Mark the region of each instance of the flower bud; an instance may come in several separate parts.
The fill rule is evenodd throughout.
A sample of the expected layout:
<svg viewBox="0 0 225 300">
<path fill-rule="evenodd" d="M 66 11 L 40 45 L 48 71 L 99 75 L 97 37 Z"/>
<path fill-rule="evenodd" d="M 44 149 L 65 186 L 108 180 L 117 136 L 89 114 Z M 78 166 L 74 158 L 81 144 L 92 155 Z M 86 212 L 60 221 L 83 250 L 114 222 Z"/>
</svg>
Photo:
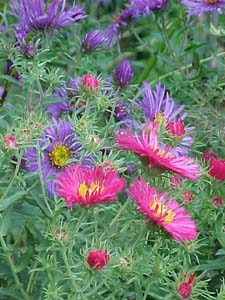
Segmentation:
<svg viewBox="0 0 225 300">
<path fill-rule="evenodd" d="M 118 66 L 116 70 L 115 71 L 114 77 L 115 81 L 119 86 L 123 88 L 124 87 L 129 84 L 132 80 L 133 76 L 133 69 L 130 61 L 128 60 L 121 60 L 121 61 Z"/>
<path fill-rule="evenodd" d="M 103 268 L 107 264 L 109 260 L 109 256 L 105 250 L 93 250 L 88 253 L 87 262 L 90 268 L 93 269 L 99 270 Z"/>
<path fill-rule="evenodd" d="M 82 77 L 82 86 L 87 89 L 91 91 L 94 91 L 98 89 L 99 87 L 99 83 L 98 79 L 94 76 L 90 74 L 87 74 Z"/>
<path fill-rule="evenodd" d="M 9 150 L 16 149 L 18 146 L 18 144 L 15 136 L 11 134 L 9 134 L 5 136 L 3 140 L 4 147 L 7 149 L 11 149 Z"/>
</svg>

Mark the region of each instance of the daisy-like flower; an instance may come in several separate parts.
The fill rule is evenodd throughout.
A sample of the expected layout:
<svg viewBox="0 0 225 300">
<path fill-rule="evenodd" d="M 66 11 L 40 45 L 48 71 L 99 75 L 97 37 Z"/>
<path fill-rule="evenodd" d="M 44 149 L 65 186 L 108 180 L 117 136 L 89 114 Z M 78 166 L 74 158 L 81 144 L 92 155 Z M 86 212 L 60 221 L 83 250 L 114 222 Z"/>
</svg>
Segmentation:
<svg viewBox="0 0 225 300">
<path fill-rule="evenodd" d="M 195 160 L 195 159 L 184 156 L 179 156 L 175 154 L 171 151 L 171 145 L 164 147 L 159 144 L 156 129 L 151 123 L 142 129 L 141 135 L 133 135 L 131 131 L 127 128 L 117 133 L 115 137 L 116 143 L 117 143 L 116 148 L 122 150 L 129 150 L 134 152 L 142 157 L 147 157 L 149 161 L 149 166 L 150 168 L 154 165 L 164 170 L 168 170 L 178 174 L 182 177 L 192 180 L 197 180 L 201 172 L 200 166 Z"/>
<path fill-rule="evenodd" d="M 134 10 L 136 15 L 143 15 L 147 16 L 148 15 L 154 10 L 160 9 L 166 6 L 168 1 L 169 0 L 150 0 L 152 1 L 146 0 L 131 0 L 130 3 L 131 6 Z"/>
<path fill-rule="evenodd" d="M 56 182 L 58 195 L 65 199 L 68 207 L 71 208 L 73 204 L 78 205 L 83 205 L 88 207 L 92 204 L 94 204 L 111 201 L 115 201 L 117 196 L 121 191 L 125 185 L 125 179 L 118 177 L 118 172 L 110 168 L 105 168 L 102 166 L 87 168 L 75 165 L 72 165 L 64 169 L 64 171 L 59 174 L 55 182 Z"/>
<path fill-rule="evenodd" d="M 225 0 L 182 0 L 182 5 L 183 3 L 186 7 L 189 15 L 197 15 L 199 16 L 205 13 L 210 12 L 218 12 L 219 14 L 223 14 L 225 11 Z"/>
<path fill-rule="evenodd" d="M 53 179 L 56 174 L 63 170 L 69 160 L 79 160 L 79 152 L 82 148 L 81 144 L 79 143 L 70 123 L 65 120 L 54 120 L 54 124 L 44 130 L 44 134 L 39 138 L 38 142 L 38 146 L 41 150 L 40 157 L 40 166 L 43 178 L 46 182 L 46 187 L 50 195 L 54 192 L 55 188 Z M 38 153 L 36 147 L 32 147 L 25 150 L 23 159 L 24 158 L 26 161 L 25 171 L 36 172 L 39 170 L 38 163 Z"/>
<path fill-rule="evenodd" d="M 137 180 L 133 182 L 131 186 L 127 191 L 128 195 L 131 196 L 138 205 L 138 210 L 148 216 L 147 217 L 146 222 L 152 221 L 156 223 L 169 233 L 175 240 L 181 243 L 186 240 L 192 241 L 196 239 L 197 235 L 196 225 L 195 221 L 191 220 L 188 212 L 185 212 L 184 207 L 180 206 L 172 196 L 167 202 L 166 199 L 168 192 L 164 192 L 163 194 L 159 194 L 156 189 L 147 184 L 143 178 L 141 180 Z"/>
<path fill-rule="evenodd" d="M 18 18 L 19 22 L 17 26 L 17 31 L 16 35 L 19 40 L 23 40 L 29 32 L 30 30 L 35 29 L 45 32 L 49 30 L 61 28 L 78 21 L 84 18 L 85 16 L 83 8 L 78 5 L 74 5 L 74 6 L 66 10 L 66 0 L 54 0 L 50 3 L 48 5 L 46 0 L 12 0 L 10 4 L 11 6 L 11 14 Z"/>
<path fill-rule="evenodd" d="M 101 45 L 105 42 L 105 36 L 103 32 L 100 30 L 96 29 L 86 34 L 85 35 L 82 41 L 82 46 L 81 44 L 82 49 L 83 49 L 87 52 L 91 52 L 95 50 Z"/>
</svg>

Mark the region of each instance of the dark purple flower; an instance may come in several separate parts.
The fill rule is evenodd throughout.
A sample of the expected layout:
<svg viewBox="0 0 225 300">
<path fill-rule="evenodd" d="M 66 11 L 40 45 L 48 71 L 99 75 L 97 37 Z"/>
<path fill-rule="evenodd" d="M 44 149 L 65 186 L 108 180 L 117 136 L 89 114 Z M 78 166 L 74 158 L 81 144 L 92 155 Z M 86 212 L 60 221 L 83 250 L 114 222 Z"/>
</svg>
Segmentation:
<svg viewBox="0 0 225 300">
<path fill-rule="evenodd" d="M 31 58 L 35 56 L 37 50 L 35 46 L 33 44 L 29 43 L 30 44 L 22 44 L 21 43 L 20 48 L 22 52 L 26 57 Z"/>
<path fill-rule="evenodd" d="M 128 103 L 123 103 L 119 100 L 118 100 L 115 106 L 114 115 L 115 120 L 118 121 L 122 121 L 126 119 L 130 113 L 130 110 L 128 106 Z"/>
<path fill-rule="evenodd" d="M 130 174 L 130 175 L 135 173 L 137 170 L 137 165 L 134 163 L 127 163 L 126 165 L 126 169 L 127 168 L 125 172 L 126 174 Z"/>
<path fill-rule="evenodd" d="M 124 87 L 129 84 L 132 80 L 133 76 L 133 69 L 130 60 L 121 60 L 121 61 L 118 66 L 116 70 L 115 71 L 114 78 L 116 82 L 120 87 Z"/>
<path fill-rule="evenodd" d="M 79 95 L 81 84 L 81 80 L 80 76 L 76 76 L 78 77 L 70 77 L 68 82 L 66 83 L 65 88 L 66 86 L 66 91 L 69 97 L 71 97 Z"/>
<path fill-rule="evenodd" d="M 199 16 L 207 12 L 212 12 L 214 11 L 220 13 L 218 14 L 223 14 L 225 11 L 225 0 L 182 0 L 182 5 L 183 3 L 186 7 L 189 15 L 197 15 Z"/>
<path fill-rule="evenodd" d="M 39 138 L 38 143 L 38 148 L 40 148 L 40 166 L 43 178 L 47 182 L 46 187 L 50 195 L 54 192 L 54 186 L 53 177 L 64 168 L 69 161 L 73 161 L 77 162 L 80 157 L 79 153 L 82 149 L 82 145 L 78 142 L 77 137 L 73 130 L 71 125 L 68 121 L 64 120 L 53 120 L 53 125 L 49 127 L 44 130 L 44 134 Z M 38 151 L 36 147 L 26 148 L 23 158 L 26 160 L 26 165 L 25 170 L 31 172 L 38 172 Z"/>
<path fill-rule="evenodd" d="M 105 40 L 105 36 L 103 32 L 100 30 L 95 29 L 85 35 L 82 41 L 82 47 L 86 52 L 90 52 L 96 49 L 102 44 L 103 44 Z"/>
<path fill-rule="evenodd" d="M 19 40 L 23 40 L 31 29 L 35 29 L 46 32 L 50 29 L 56 29 L 61 28 L 78 21 L 84 18 L 85 16 L 83 8 L 78 5 L 75 5 L 69 9 L 65 10 L 66 6 L 66 0 L 54 0 L 49 4 L 44 0 L 12 0 L 10 4 L 11 8 L 11 14 L 18 18 L 19 22 L 17 26 L 17 31 L 16 35 Z"/>
<path fill-rule="evenodd" d="M 48 106 L 47 113 L 53 117 L 58 118 L 61 114 L 65 112 L 67 113 L 71 113 L 73 112 L 73 108 L 71 107 L 69 102 L 53 102 L 55 103 L 50 103 Z"/>
</svg>

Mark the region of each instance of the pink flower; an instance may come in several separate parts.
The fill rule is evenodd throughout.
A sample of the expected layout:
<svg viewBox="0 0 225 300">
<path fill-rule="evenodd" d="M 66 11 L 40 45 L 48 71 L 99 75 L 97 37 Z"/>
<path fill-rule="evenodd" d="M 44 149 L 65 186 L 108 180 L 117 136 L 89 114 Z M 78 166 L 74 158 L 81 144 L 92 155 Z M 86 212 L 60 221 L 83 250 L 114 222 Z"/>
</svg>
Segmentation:
<svg viewBox="0 0 225 300">
<path fill-rule="evenodd" d="M 82 77 L 82 86 L 88 89 L 89 90 L 97 90 L 99 87 L 99 83 L 98 79 L 94 76 L 90 74 L 87 74 Z"/>
<path fill-rule="evenodd" d="M 103 268 L 108 262 L 109 260 L 109 256 L 107 252 L 108 251 L 102 250 L 93 250 L 88 253 L 87 262 L 90 268 L 93 269 L 99 270 Z"/>
<path fill-rule="evenodd" d="M 116 147 L 121 150 L 130 150 L 136 153 L 142 157 L 144 156 L 149 159 L 149 167 L 155 165 L 164 170 L 168 170 L 174 172 L 178 174 L 182 177 L 192 180 L 197 180 L 201 172 L 200 165 L 193 158 L 189 158 L 185 156 L 177 156 L 171 152 L 171 144 L 165 148 L 159 145 L 158 140 L 156 128 L 153 127 L 152 124 L 149 124 L 149 128 L 145 127 L 142 131 L 141 136 L 133 135 L 129 129 L 125 129 L 116 134 L 115 139 L 117 143 Z"/>
<path fill-rule="evenodd" d="M 71 208 L 73 204 L 78 205 L 83 205 L 88 207 L 92 204 L 111 201 L 115 201 L 118 194 L 122 190 L 125 185 L 125 179 L 120 179 L 118 176 L 118 172 L 110 168 L 107 169 L 101 166 L 89 168 L 90 167 L 83 167 L 75 165 L 71 165 L 63 170 L 58 176 L 56 180 L 57 190 L 58 194 L 65 199 L 68 207 Z"/>
<path fill-rule="evenodd" d="M 5 136 L 3 140 L 4 147 L 7 149 L 16 149 L 18 146 L 18 144 L 15 136 L 11 134 L 9 134 Z"/>
<path fill-rule="evenodd" d="M 210 160 L 209 169 L 209 174 L 217 180 L 220 181 L 224 181 L 225 179 L 225 160 L 215 158 L 215 159 Z"/>
<path fill-rule="evenodd" d="M 204 151 L 206 152 L 203 152 L 202 156 L 205 161 L 209 161 L 215 158 L 217 158 L 217 155 L 215 153 L 208 151 Z"/>
<path fill-rule="evenodd" d="M 217 207 L 221 207 L 223 204 L 223 199 L 220 197 L 214 197 L 212 200 L 212 204 L 216 206 Z"/>
<path fill-rule="evenodd" d="M 190 202 L 194 200 L 195 199 L 195 195 L 192 193 L 188 191 L 184 191 L 182 196 L 183 196 L 184 201 L 186 202 Z"/>
<path fill-rule="evenodd" d="M 195 284 L 195 276 L 194 274 L 190 274 L 188 281 L 185 281 L 179 284 L 178 289 L 179 295 L 187 300 L 188 300 L 187 297 L 189 297 L 192 293 L 192 285 Z M 185 280 L 186 276 L 186 274 L 184 277 Z"/>
<path fill-rule="evenodd" d="M 167 124 L 167 129 L 170 133 L 172 136 L 176 136 L 179 137 L 184 135 L 185 133 L 185 127 L 183 121 L 181 119 L 177 119 L 179 120 L 169 121 Z"/>
<path fill-rule="evenodd" d="M 197 235 L 196 225 L 195 221 L 191 220 L 188 212 L 184 212 L 184 207 L 181 206 L 171 197 L 167 202 L 166 199 L 168 192 L 164 192 L 163 194 L 159 194 L 156 189 L 147 184 L 143 178 L 141 180 L 137 180 L 133 182 L 131 186 L 127 191 L 128 195 L 129 195 L 137 202 L 138 206 L 138 210 L 147 215 L 146 222 L 152 221 L 156 222 L 159 226 L 163 227 L 175 240 L 181 243 L 185 240 L 195 240 Z"/>
</svg>

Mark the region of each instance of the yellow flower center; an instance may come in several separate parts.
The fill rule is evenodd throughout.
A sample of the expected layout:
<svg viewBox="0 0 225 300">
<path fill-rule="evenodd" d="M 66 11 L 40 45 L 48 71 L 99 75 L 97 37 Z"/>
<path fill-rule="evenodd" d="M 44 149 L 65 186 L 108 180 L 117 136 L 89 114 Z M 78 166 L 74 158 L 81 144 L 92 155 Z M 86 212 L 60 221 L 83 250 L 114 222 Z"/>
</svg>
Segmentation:
<svg viewBox="0 0 225 300">
<path fill-rule="evenodd" d="M 175 214 L 172 210 L 168 208 L 168 206 L 164 204 L 157 199 L 157 197 L 154 197 L 154 199 L 152 203 L 150 204 L 150 208 L 152 211 L 155 217 L 160 218 L 158 217 L 162 217 L 163 222 L 167 224 L 171 224 L 175 216 Z"/>
<path fill-rule="evenodd" d="M 160 112 L 156 114 L 154 120 L 158 123 L 164 125 L 166 124 L 166 118 L 164 114 Z"/>
<path fill-rule="evenodd" d="M 87 200 L 86 199 L 85 196 L 86 198 L 86 193 L 88 193 L 90 195 L 94 190 L 97 193 L 101 192 L 103 189 L 104 188 L 100 186 L 99 182 L 92 182 L 89 186 L 84 182 L 80 184 L 78 191 L 80 195 L 81 196 L 83 201 Z"/>
<path fill-rule="evenodd" d="M 208 4 L 213 4 L 211 5 L 216 4 L 220 1 L 218 0 L 206 0 L 204 1 Z"/>
<path fill-rule="evenodd" d="M 52 163 L 52 165 L 57 166 L 59 168 L 63 166 L 64 166 L 65 162 L 71 157 L 70 155 L 70 151 L 66 146 L 59 144 L 58 144 L 54 146 L 54 150 L 48 154 Z"/>
</svg>

